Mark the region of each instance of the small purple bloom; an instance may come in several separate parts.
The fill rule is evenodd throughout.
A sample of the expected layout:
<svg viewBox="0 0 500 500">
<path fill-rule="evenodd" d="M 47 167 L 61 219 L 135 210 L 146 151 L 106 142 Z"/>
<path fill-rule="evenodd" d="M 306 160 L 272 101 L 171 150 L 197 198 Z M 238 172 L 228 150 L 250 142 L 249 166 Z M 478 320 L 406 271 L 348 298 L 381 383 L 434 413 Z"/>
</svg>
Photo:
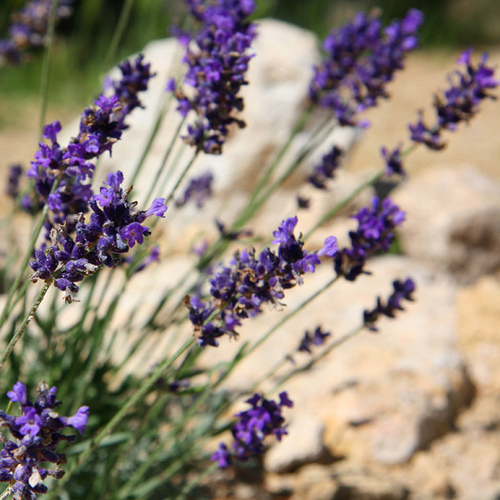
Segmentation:
<svg viewBox="0 0 500 500">
<path fill-rule="evenodd" d="M 89 407 L 87 406 L 81 406 L 78 410 L 76 414 L 71 417 L 66 417 L 66 425 L 73 427 L 81 433 L 85 430 L 88 421 Z"/>
<path fill-rule="evenodd" d="M 18 402 L 22 405 L 28 404 L 27 403 L 26 388 L 24 384 L 22 382 L 18 381 L 13 387 L 12 391 L 7 392 L 7 396 L 9 397 L 12 402 Z"/>
<path fill-rule="evenodd" d="M 188 125 L 187 134 L 184 139 L 187 143 L 208 154 L 220 154 L 231 125 L 242 127 L 246 124 L 234 115 L 243 109 L 243 100 L 239 95 L 241 87 L 246 84 L 245 75 L 252 56 L 247 52 L 256 34 L 255 25 L 246 18 L 255 10 L 255 2 L 251 0 L 215 0 L 211 2 L 201 2 L 190 0 L 188 4 L 190 12 L 200 24 L 199 32 L 191 36 L 191 44 L 186 38 L 186 32 L 177 30 L 180 40 L 186 47 L 186 53 L 183 60 L 189 67 L 183 83 L 193 88 L 192 92 L 183 92 L 182 88 L 175 89 L 174 94 L 178 101 L 178 111 L 185 117 L 190 110 L 196 111 L 195 123 Z"/>
<path fill-rule="evenodd" d="M 245 402 L 252 407 L 235 415 L 237 419 L 231 430 L 233 441 L 230 452 L 226 445 L 221 443 L 217 452 L 213 454 L 211 460 L 218 462 L 220 468 L 225 468 L 232 465 L 233 460 L 246 461 L 251 458 L 262 454 L 266 450 L 263 442 L 267 436 L 274 435 L 279 441 L 287 432 L 287 425 L 282 413 L 283 407 L 293 407 L 293 403 L 289 398 L 286 392 L 281 392 L 278 404 L 272 400 L 268 400 L 259 394 L 255 394 Z"/>
<path fill-rule="evenodd" d="M 312 334 L 308 331 L 305 332 L 304 336 L 299 345 L 298 350 L 300 352 L 306 352 L 311 353 L 311 348 L 313 345 L 316 346 L 322 345 L 331 334 L 328 332 L 324 332 L 321 330 L 321 326 L 318 326 Z"/>
<path fill-rule="evenodd" d="M 395 280 L 393 283 L 393 293 L 389 296 L 386 305 L 380 297 L 377 298 L 377 306 L 372 310 L 365 310 L 363 313 L 363 320 L 366 327 L 373 331 L 377 331 L 376 324 L 379 316 L 383 315 L 390 318 L 394 318 L 396 311 L 403 311 L 402 300 L 413 301 L 413 294 L 416 287 L 414 281 L 410 278 L 408 278 L 404 281 Z"/>
<path fill-rule="evenodd" d="M 477 114 L 481 101 L 487 98 L 493 99 L 497 97 L 489 92 L 497 88 L 500 82 L 495 76 L 495 69 L 487 65 L 488 55 L 484 53 L 478 65 L 474 65 L 471 61 L 471 49 L 467 49 L 459 58 L 457 63 L 466 65 L 465 71 L 457 70 L 448 78 L 450 86 L 447 90 L 434 96 L 434 109 L 436 113 L 436 122 L 431 126 L 425 125 L 421 111 L 419 115 L 419 120 L 415 123 L 409 124 L 410 136 L 412 141 L 426 145 L 429 149 L 438 150 L 445 148 L 445 143 L 441 137 L 441 132 L 445 130 L 455 131 L 459 123 L 468 121 Z"/>
<path fill-rule="evenodd" d="M 319 250 L 318 255 L 321 256 L 326 255 L 324 256 L 333 257 L 338 251 L 338 249 L 337 238 L 333 236 L 332 236 L 325 238 L 324 247 Z"/>
<path fill-rule="evenodd" d="M 356 231 L 350 231 L 349 235 L 351 242 L 351 246 L 338 251 L 333 258 L 337 274 L 342 276 L 349 281 L 353 281 L 364 272 L 364 267 L 368 258 L 381 251 L 387 252 L 393 240 L 395 228 L 403 222 L 406 214 L 394 204 L 390 198 L 386 198 L 381 201 L 378 197 L 373 197 L 371 207 L 363 208 L 351 218 L 358 220 L 358 227 Z"/>
<path fill-rule="evenodd" d="M 277 230 L 273 232 L 274 239 L 271 244 L 277 244 L 284 245 L 289 244 L 290 238 L 294 237 L 293 235 L 295 227 L 298 221 L 298 217 L 296 216 L 284 220 Z"/>
<path fill-rule="evenodd" d="M 120 229 L 120 235 L 123 239 L 127 241 L 130 248 L 134 246 L 136 242 L 142 245 L 144 233 L 147 233 L 150 229 L 146 227 L 137 222 L 134 222 Z"/>
<path fill-rule="evenodd" d="M 152 205 L 149 209 L 145 211 L 145 215 L 148 217 L 154 215 L 158 216 L 159 217 L 164 218 L 164 215 L 167 210 L 167 207 L 165 203 L 165 198 L 158 198 L 153 201 Z"/>
<path fill-rule="evenodd" d="M 390 176 L 395 175 L 405 176 L 406 174 L 403 168 L 402 161 L 401 150 L 401 146 L 399 146 L 390 152 L 384 147 L 381 148 L 381 152 L 385 162 L 386 168 L 386 175 Z"/>
<path fill-rule="evenodd" d="M 25 414 L 21 416 L 16 419 L 16 424 L 21 427 L 20 432 L 23 436 L 28 435 L 34 436 L 38 434 L 40 430 L 42 425 L 42 421 L 35 408 L 27 406 L 24 410 Z"/>
</svg>

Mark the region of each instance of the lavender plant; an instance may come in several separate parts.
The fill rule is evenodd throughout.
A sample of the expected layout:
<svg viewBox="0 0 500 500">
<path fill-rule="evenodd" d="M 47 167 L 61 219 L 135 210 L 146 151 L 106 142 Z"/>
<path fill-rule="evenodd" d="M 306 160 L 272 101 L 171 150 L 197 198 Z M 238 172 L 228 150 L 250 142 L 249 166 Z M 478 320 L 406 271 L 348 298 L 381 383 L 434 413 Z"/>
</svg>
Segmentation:
<svg viewBox="0 0 500 500">
<path fill-rule="evenodd" d="M 251 45 L 258 33 L 258 23 L 248 20 L 255 10 L 254 0 L 185 0 L 190 30 L 177 29 L 184 52 L 185 74 L 171 74 L 164 84 L 166 98 L 175 99 L 182 120 L 173 141 L 164 145 L 164 163 L 172 176 L 170 189 L 144 199 L 130 186 L 139 176 L 154 177 L 141 162 L 130 180 L 117 164 L 98 190 L 93 182 L 100 170 L 99 159 L 134 131 L 125 121 L 132 112 L 143 106 L 141 98 L 156 70 L 142 55 L 119 64 L 121 78 L 108 82 L 107 89 L 81 115 L 78 134 L 62 146 L 59 137 L 64 127 L 57 121 L 44 126 L 39 148 L 21 186 L 22 166 L 12 166 L 5 189 L 16 207 L 35 219 L 33 235 L 22 258 L 18 256 L 0 322 L 4 338 L 0 363 L 2 387 L 12 403 L 20 403 L 19 417 L 0 410 L 0 425 L 10 431 L 11 439 L 1 435 L 0 481 L 8 484 L 0 498 L 33 499 L 44 493 L 49 498 L 187 498 L 213 486 L 210 475 L 217 469 L 257 466 L 269 443 L 286 438 L 294 397 L 281 387 L 326 357 L 334 349 L 360 332 L 377 330 L 380 316 L 394 318 L 405 302 L 413 300 L 417 284 L 410 278 L 393 281 L 394 291 L 386 301 L 378 297 L 374 310 L 360 308 L 358 325 L 348 332 L 336 332 L 332 325 L 317 326 L 317 322 L 295 340 L 297 347 L 274 366 L 264 367 L 258 380 L 243 380 L 237 393 L 226 388 L 225 381 L 252 352 L 308 305 L 342 279 L 352 282 L 370 271 L 370 258 L 390 251 L 406 213 L 390 199 L 373 198 L 371 204 L 351 215 L 357 226 L 347 234 L 350 244 L 339 249 L 336 235 L 329 235 L 319 249 L 310 244 L 309 237 L 363 191 L 385 176 L 407 175 L 403 163 L 418 143 L 439 151 L 445 146 L 441 134 L 476 115 L 482 100 L 493 97 L 499 82 L 485 55 L 477 65 L 468 50 L 458 60 L 467 69 L 451 78 L 449 89 L 434 98 L 435 124 L 427 127 L 422 118 L 409 126 L 411 147 L 382 148 L 384 169 L 326 210 L 305 234 L 299 234 L 300 216 L 289 214 L 271 235 L 261 235 L 253 225 L 254 218 L 275 192 L 297 169 L 310 163 L 314 153 L 326 145 L 329 151 L 306 177 L 307 183 L 326 191 L 347 156 L 338 144 L 323 144 L 335 127 L 368 127 L 362 112 L 389 97 L 387 85 L 403 67 L 405 54 L 417 48 L 423 16 L 416 8 L 384 28 L 378 15 L 358 13 L 349 24 L 330 33 L 323 44 L 324 59 L 311 69 L 307 108 L 293 128 L 292 136 L 262 170 L 254 191 L 240 210 L 231 210 L 226 222 L 214 221 L 220 236 L 199 246 L 189 272 L 178 283 L 165 276 L 167 288 L 155 290 L 154 308 L 138 321 L 136 308 L 123 303 L 126 290 L 134 285 L 137 273 L 170 257 L 163 249 L 162 226 L 171 217 L 167 207 L 174 200 L 178 211 L 191 201 L 201 209 L 216 192 L 212 184 L 217 172 L 186 178 L 199 155 L 222 154 L 231 133 L 244 126 L 243 86 L 252 84 L 245 75 L 256 54 Z M 22 21 L 33 30 L 36 25 L 43 46 L 48 12 L 56 19 L 64 14 L 66 3 L 28 3 Z M 326 109 L 329 115 L 294 159 L 287 157 L 293 138 L 308 125 L 316 108 Z M 310 287 L 310 276 L 318 267 L 332 276 L 291 310 L 286 299 L 292 287 Z M 279 321 L 265 331 L 238 338 L 241 327 L 270 308 Z M 203 354 L 237 338 L 240 347 L 235 356 L 220 363 L 200 363 Z M 184 165 L 170 153 L 182 144 L 194 149 L 192 158 Z M 78 430 L 84 439 L 63 453 L 64 442 L 72 444 L 76 437 L 60 433 L 68 426 Z M 35 404 L 28 400 L 26 387 L 42 379 Z M 72 417 L 58 415 L 56 390 L 54 384 Z M 134 368 L 145 349 L 148 353 L 146 374 Z M 143 157 L 147 155 L 160 127 L 154 127 Z M 4 41 L 1 50 L 13 55 L 24 43 L 13 48 Z M 3 57 L 10 62 L 26 62 L 19 54 Z M 305 209 L 310 201 L 299 196 L 299 208 Z M 9 37 L 21 30 L 14 24 Z M 235 413 L 242 403 L 251 406 Z"/>
</svg>

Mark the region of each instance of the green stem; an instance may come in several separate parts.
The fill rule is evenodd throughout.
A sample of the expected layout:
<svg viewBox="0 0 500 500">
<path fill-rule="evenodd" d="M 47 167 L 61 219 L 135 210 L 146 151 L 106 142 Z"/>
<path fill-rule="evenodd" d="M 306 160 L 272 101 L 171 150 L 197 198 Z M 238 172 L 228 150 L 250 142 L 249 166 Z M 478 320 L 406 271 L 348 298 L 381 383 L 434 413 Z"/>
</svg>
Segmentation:
<svg viewBox="0 0 500 500">
<path fill-rule="evenodd" d="M 303 366 L 292 371 L 281 379 L 272 390 L 275 391 L 280 387 L 287 381 L 297 374 L 308 370 L 314 366 L 318 362 L 322 359 L 326 357 L 329 353 L 343 344 L 361 332 L 364 329 L 365 325 L 364 322 L 362 325 L 355 328 L 346 334 L 330 344 L 326 349 L 317 355 L 310 359 L 308 363 Z"/>
<path fill-rule="evenodd" d="M 144 148 L 138 163 L 134 169 L 134 173 L 131 180 L 132 186 L 136 181 L 141 171 L 145 161 L 150 151 L 154 141 L 163 122 L 166 116 L 166 110 L 168 106 L 166 103 L 165 99 L 163 99 L 154 124 L 150 134 L 147 142 Z"/>
<path fill-rule="evenodd" d="M 55 0 L 51 4 L 49 16 L 49 22 L 48 27 L 46 48 L 44 54 L 41 79 L 41 107 L 39 125 L 39 130 L 41 136 L 45 122 L 48 103 L 48 92 L 50 76 L 50 68 L 54 36 L 57 13 L 57 11 L 59 4 L 59 0 Z"/>
<path fill-rule="evenodd" d="M 385 173 L 384 171 L 379 171 L 374 175 L 367 180 L 354 190 L 345 198 L 335 205 L 320 218 L 306 234 L 304 237 L 304 240 L 311 236 L 313 232 L 326 222 L 337 213 L 344 208 L 355 198 L 363 191 L 368 187 L 372 185 L 383 177 Z"/>
<path fill-rule="evenodd" d="M 23 278 L 26 269 L 32 256 L 32 253 L 36 243 L 36 241 L 42 229 L 49 210 L 48 204 L 45 204 L 43 208 L 38 222 L 34 230 L 26 253 L 24 257 L 17 275 L 9 291 L 9 293 L 0 318 L 0 328 L 2 327 L 11 311 L 10 305 L 19 286 Z M 53 184 L 56 186 L 57 182 Z M 52 190 L 54 190 L 54 186 Z"/>
<path fill-rule="evenodd" d="M 278 153 L 276 157 L 267 170 L 254 191 L 248 205 L 252 205 L 255 200 L 258 196 L 263 188 L 267 186 L 272 175 L 276 169 L 293 142 L 298 133 L 302 131 L 314 108 L 312 105 L 303 112 L 295 124 L 289 137 Z"/>
<path fill-rule="evenodd" d="M 11 494 L 12 492 L 12 486 L 9 486 L 2 494 L 0 497 L 0 500 L 3 500 L 7 498 L 7 496 Z"/>
<path fill-rule="evenodd" d="M 116 53 L 123 36 L 125 30 L 129 19 L 134 0 L 126 0 L 125 4 L 121 11 L 119 20 L 116 28 L 113 35 L 106 58 L 103 65 L 103 72 L 107 71 L 111 65 L 111 61 L 115 58 Z"/>
<path fill-rule="evenodd" d="M 192 338 L 187 341 L 175 352 L 173 356 L 165 360 L 160 364 L 156 368 L 136 392 L 122 407 L 101 431 L 91 441 L 89 448 L 81 454 L 76 464 L 65 473 L 64 481 L 68 480 L 76 470 L 80 468 L 91 456 L 97 448 L 102 442 L 124 418 L 131 408 L 135 406 L 148 392 L 181 355 L 194 345 L 196 339 Z"/>
<path fill-rule="evenodd" d="M 216 462 L 208 467 L 195 478 L 186 485 L 183 489 L 181 493 L 177 496 L 175 500 L 182 500 L 187 498 L 187 494 L 191 492 L 199 483 L 202 480 L 210 474 L 211 474 L 217 469 L 218 465 Z"/>
<path fill-rule="evenodd" d="M 172 199 L 175 194 L 176 191 L 181 183 L 184 179 L 197 157 L 198 153 L 198 152 L 199 151 L 195 152 L 193 156 L 186 166 L 184 168 L 181 174 L 177 180 L 174 186 L 166 197 L 166 199 L 165 203 L 168 204 Z"/>
<path fill-rule="evenodd" d="M 176 129 L 171 140 L 167 149 L 163 157 L 160 165 L 155 175 L 151 176 L 152 180 L 149 190 L 145 198 L 146 204 L 151 196 L 157 184 L 157 182 L 164 170 L 170 156 L 179 134 L 187 118 L 183 117 Z M 173 163 L 167 173 L 166 177 L 168 178 L 171 174 L 175 167 Z"/>
<path fill-rule="evenodd" d="M 1 371 L 5 363 L 15 347 L 24 334 L 26 330 L 28 325 L 33 318 L 48 290 L 52 281 L 52 280 L 47 281 L 49 282 L 45 282 L 43 286 L 35 300 L 30 310 L 17 330 L 7 346 L 0 360 L 0 369 Z"/>
</svg>

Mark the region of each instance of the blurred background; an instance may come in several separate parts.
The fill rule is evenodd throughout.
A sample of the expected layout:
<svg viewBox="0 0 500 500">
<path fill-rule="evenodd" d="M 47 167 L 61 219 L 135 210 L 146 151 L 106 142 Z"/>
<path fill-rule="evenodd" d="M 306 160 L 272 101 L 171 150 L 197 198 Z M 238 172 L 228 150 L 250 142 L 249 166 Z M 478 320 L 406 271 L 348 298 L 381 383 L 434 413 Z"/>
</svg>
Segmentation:
<svg viewBox="0 0 500 500">
<path fill-rule="evenodd" d="M 452 71 L 457 54 L 472 45 L 478 51 L 489 50 L 493 61 L 497 60 L 500 41 L 500 3 L 489 0 L 415 0 L 411 3 L 392 0 L 257 0 L 255 18 L 274 17 L 311 30 L 321 39 L 332 29 L 349 20 L 357 10 L 381 9 L 384 22 L 403 17 L 409 8 L 415 7 L 424 11 L 426 19 L 421 32 L 421 50 L 410 56 L 405 72 L 400 73 L 390 90 L 397 105 L 390 102 L 372 112 L 370 118 L 376 118 L 378 112 L 394 133 L 396 142 L 401 139 L 400 129 L 412 118 L 415 111 L 431 101 L 432 92 L 444 86 L 446 74 Z M 79 115 L 101 88 L 103 76 L 110 67 L 126 57 L 143 49 L 149 41 L 169 36 L 171 25 L 181 25 L 185 11 L 183 0 L 137 0 L 131 2 L 132 8 L 122 41 L 113 57 L 109 58 L 109 47 L 123 7 L 130 0 L 74 0 L 74 14 L 63 20 L 58 27 L 52 62 L 47 122 L 58 119 L 64 124 Z M 30 62 L 21 66 L 0 68 L 0 147 L 3 156 L 2 169 L 10 162 L 29 159 L 36 147 L 39 135 L 38 124 L 40 100 L 39 93 L 43 55 L 40 51 Z M 0 4 L 0 37 L 6 36 L 10 15 L 25 5 L 27 0 L 3 0 Z M 491 105 L 491 117 L 486 117 L 480 136 L 490 141 L 496 116 Z M 485 148 L 479 145 L 476 157 L 484 157 L 484 164 L 478 167 L 497 176 L 497 168 L 489 164 Z M 476 141 L 455 140 L 456 157 L 461 157 L 464 148 L 469 149 Z M 365 156 L 360 149 L 360 163 L 366 163 L 373 154 L 369 148 Z M 380 145 L 380 137 L 373 137 L 374 141 Z M 384 135 L 390 132 L 386 127 Z"/>
<path fill-rule="evenodd" d="M 324 37 L 330 29 L 343 23 L 356 11 L 380 8 L 385 22 L 402 17 L 411 6 L 425 11 L 426 19 L 422 34 L 422 48 L 427 49 L 462 49 L 470 45 L 487 46 L 500 43 L 500 3 L 487 0 L 416 0 L 412 3 L 390 0 L 257 0 L 258 5 L 255 17 L 273 17 L 304 27 L 317 33 L 319 37 Z M 77 110 L 88 102 L 90 96 L 95 93 L 104 68 L 103 64 L 125 0 L 74 0 L 74 14 L 59 25 L 53 68 L 51 95 L 56 96 L 59 105 Z M 142 49 L 149 41 L 168 36 L 170 25 L 181 22 L 184 10 L 182 0 L 143 0 L 133 2 L 130 20 L 114 62 Z M 0 87 L 2 99 L 28 98 L 37 94 L 40 79 L 41 59 L 39 55 L 30 64 L 17 68 L 2 68 Z M 0 5 L 0 37 L 6 33 L 10 16 L 24 5 L 25 0 L 3 0 Z"/>
</svg>

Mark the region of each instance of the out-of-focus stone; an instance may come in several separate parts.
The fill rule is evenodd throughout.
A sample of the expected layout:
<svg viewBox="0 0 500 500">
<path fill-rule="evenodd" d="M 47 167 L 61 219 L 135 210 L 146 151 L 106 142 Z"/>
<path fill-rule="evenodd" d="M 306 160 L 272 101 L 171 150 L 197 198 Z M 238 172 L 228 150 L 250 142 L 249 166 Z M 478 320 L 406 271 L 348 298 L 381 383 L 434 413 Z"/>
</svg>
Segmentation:
<svg viewBox="0 0 500 500">
<path fill-rule="evenodd" d="M 485 276 L 472 285 L 460 289 L 457 298 L 457 308 L 459 316 L 460 349 L 466 359 L 471 375 L 478 390 L 481 395 L 491 395 L 500 394 L 500 276 Z"/>
<path fill-rule="evenodd" d="M 339 482 L 339 488 L 333 500 L 406 500 L 408 497 L 408 491 L 405 486 L 393 478 L 390 474 L 381 472 L 380 470 L 374 471 L 367 467 L 348 462 L 342 462 L 332 466 L 333 477 Z"/>
<path fill-rule="evenodd" d="M 322 439 L 324 428 L 323 424 L 316 418 L 311 416 L 299 413 L 298 417 L 292 419 L 288 428 L 288 433 L 294 435 L 294 440 L 283 439 L 281 445 L 273 447 L 265 456 L 265 469 L 271 472 L 285 472 L 293 470 L 302 465 L 313 463 L 320 461 L 325 453 Z"/>
<path fill-rule="evenodd" d="M 289 500 L 334 500 L 339 489 L 339 484 L 334 478 L 330 467 L 324 466 L 317 464 L 313 464 L 304 467 L 297 473 L 296 482 L 294 493 Z"/>
<path fill-rule="evenodd" d="M 410 215 L 400 231 L 401 243 L 404 253 L 431 264 L 437 271 L 449 272 L 462 281 L 471 281 L 500 267 L 500 186 L 470 166 L 444 169 L 437 168 L 426 172 L 398 188 L 394 195 L 395 201 Z"/>
</svg>

